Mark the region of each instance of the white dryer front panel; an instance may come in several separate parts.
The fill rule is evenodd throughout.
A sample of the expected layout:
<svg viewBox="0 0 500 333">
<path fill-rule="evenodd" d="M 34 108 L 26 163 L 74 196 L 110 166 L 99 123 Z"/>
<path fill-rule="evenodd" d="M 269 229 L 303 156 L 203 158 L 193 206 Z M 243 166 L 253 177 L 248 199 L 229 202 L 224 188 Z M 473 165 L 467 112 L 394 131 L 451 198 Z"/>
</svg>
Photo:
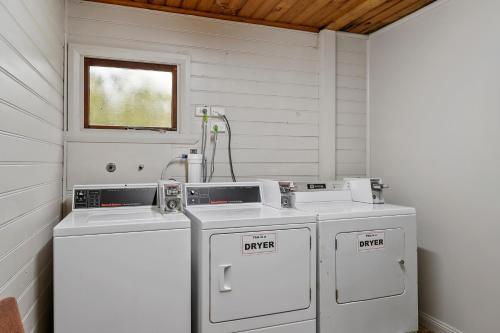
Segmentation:
<svg viewBox="0 0 500 333">
<path fill-rule="evenodd" d="M 318 222 L 319 276 L 318 303 L 319 309 L 318 333 L 346 332 L 351 333 L 365 333 L 412 332 L 418 330 L 417 264 L 416 215 L 382 216 L 322 221 Z"/>
<path fill-rule="evenodd" d="M 336 297 L 339 304 L 399 295 L 405 291 L 405 234 L 403 228 L 393 228 L 395 229 L 370 230 L 355 232 L 344 232 L 336 235 Z"/>
<path fill-rule="evenodd" d="M 311 230 L 307 228 L 296 228 L 292 229 L 270 230 L 255 232 L 214 234 L 210 239 L 210 322 L 218 323 L 305 309 L 311 306 Z"/>
</svg>

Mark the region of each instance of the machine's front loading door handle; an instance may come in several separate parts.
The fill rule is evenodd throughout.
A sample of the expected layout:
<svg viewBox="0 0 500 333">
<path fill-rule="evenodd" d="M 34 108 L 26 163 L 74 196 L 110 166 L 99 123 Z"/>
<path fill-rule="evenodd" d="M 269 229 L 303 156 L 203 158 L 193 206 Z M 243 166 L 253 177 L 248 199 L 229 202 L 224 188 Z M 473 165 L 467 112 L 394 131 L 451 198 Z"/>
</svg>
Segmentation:
<svg viewBox="0 0 500 333">
<path fill-rule="evenodd" d="M 232 290 L 230 278 L 231 278 L 231 271 L 232 265 L 228 264 L 223 264 L 225 265 L 219 265 L 219 291 L 222 292 L 228 292 Z"/>
</svg>

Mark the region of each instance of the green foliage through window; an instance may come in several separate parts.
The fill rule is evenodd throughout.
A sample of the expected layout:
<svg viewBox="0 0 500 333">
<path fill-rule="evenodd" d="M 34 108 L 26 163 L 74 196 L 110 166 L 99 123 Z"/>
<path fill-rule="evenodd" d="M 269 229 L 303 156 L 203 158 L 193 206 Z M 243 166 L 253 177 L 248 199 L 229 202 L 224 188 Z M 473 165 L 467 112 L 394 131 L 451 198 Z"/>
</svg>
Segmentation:
<svg viewBox="0 0 500 333">
<path fill-rule="evenodd" d="M 173 88 L 175 71 L 163 71 L 154 69 L 114 67 L 89 64 L 88 69 L 88 106 L 86 127 L 149 128 L 157 128 L 170 129 L 175 127 L 173 113 L 175 113 Z"/>
</svg>

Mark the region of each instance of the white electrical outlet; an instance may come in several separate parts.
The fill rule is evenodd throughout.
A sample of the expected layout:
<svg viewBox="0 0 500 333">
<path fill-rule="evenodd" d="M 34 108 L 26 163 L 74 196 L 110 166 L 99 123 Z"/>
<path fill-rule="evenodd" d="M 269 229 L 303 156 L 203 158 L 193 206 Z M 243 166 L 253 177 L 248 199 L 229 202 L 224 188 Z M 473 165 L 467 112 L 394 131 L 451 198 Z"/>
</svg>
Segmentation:
<svg viewBox="0 0 500 333">
<path fill-rule="evenodd" d="M 197 105 L 195 108 L 195 116 L 199 117 L 203 117 L 206 113 L 206 115 L 210 115 L 211 113 L 210 106 L 204 105 Z"/>
<path fill-rule="evenodd" d="M 211 115 L 214 116 L 221 116 L 225 115 L 225 109 L 224 107 L 214 106 L 211 109 Z"/>
<path fill-rule="evenodd" d="M 225 133 L 227 130 L 226 125 L 224 121 L 212 120 L 210 123 L 210 128 L 213 133 L 214 126 L 217 126 L 218 128 L 218 132 L 221 133 Z"/>
</svg>

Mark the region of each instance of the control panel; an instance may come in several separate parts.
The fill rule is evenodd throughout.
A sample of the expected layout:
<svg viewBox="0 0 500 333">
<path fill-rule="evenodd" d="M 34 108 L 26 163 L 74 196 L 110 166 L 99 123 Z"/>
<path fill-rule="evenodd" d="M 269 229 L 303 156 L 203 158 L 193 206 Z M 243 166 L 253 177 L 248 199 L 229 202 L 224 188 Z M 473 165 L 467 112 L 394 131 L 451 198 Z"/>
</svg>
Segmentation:
<svg viewBox="0 0 500 333">
<path fill-rule="evenodd" d="M 254 203 L 262 203 L 260 185 L 242 185 L 216 184 L 205 186 L 198 184 L 186 184 L 185 190 L 186 200 L 186 206 L 207 205 L 231 204 Z"/>
<path fill-rule="evenodd" d="M 389 187 L 388 185 L 384 184 L 381 178 L 371 178 L 370 180 L 372 192 L 373 203 L 376 204 L 381 204 L 385 203 L 383 194 L 383 190 Z"/>
<path fill-rule="evenodd" d="M 295 206 L 295 187 L 293 182 L 289 181 L 279 181 L 279 185 L 281 196 L 281 207 L 284 208 L 294 208 Z"/>
<path fill-rule="evenodd" d="M 160 181 L 158 184 L 159 199 L 160 205 L 160 209 L 162 213 L 174 213 L 182 211 L 182 192 L 181 183 L 174 181 Z"/>
<path fill-rule="evenodd" d="M 341 181 L 316 181 L 306 182 L 302 181 L 300 182 L 294 182 L 295 187 L 296 191 L 304 192 L 319 191 L 331 191 L 342 190 L 343 188 L 344 183 Z"/>
<path fill-rule="evenodd" d="M 103 187 L 93 186 L 76 186 L 73 190 L 73 209 L 109 208 L 143 206 L 157 206 L 157 190 L 156 186 L 130 187 L 127 185 L 122 185 L 114 187 L 103 185 Z"/>
<path fill-rule="evenodd" d="M 379 178 L 346 178 L 346 188 L 350 190 L 352 196 L 352 200 L 357 202 L 361 202 L 373 204 L 383 204 L 384 202 L 383 190 L 389 187 Z"/>
</svg>

